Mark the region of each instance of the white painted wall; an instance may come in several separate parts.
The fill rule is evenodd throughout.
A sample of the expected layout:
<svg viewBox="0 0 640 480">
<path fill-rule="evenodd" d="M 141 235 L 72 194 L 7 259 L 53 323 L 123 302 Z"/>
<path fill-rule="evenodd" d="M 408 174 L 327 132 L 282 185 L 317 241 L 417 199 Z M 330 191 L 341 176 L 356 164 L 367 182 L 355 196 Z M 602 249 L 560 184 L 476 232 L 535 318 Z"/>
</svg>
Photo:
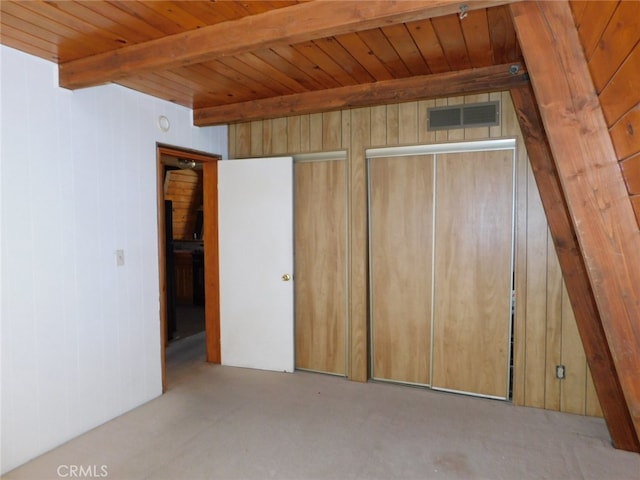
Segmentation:
<svg viewBox="0 0 640 480">
<path fill-rule="evenodd" d="M 0 257 L 1 469 L 3 473 L 60 444 L 161 394 L 156 177 L 156 142 L 227 155 L 227 127 L 195 128 L 190 110 L 112 84 L 73 92 L 57 88 L 57 67 L 52 63 L 0 46 L 1 87 L 0 208 Z M 158 115 L 168 116 L 172 126 L 166 134 L 157 127 Z M 115 250 L 124 249 L 125 266 L 116 266 Z"/>
</svg>

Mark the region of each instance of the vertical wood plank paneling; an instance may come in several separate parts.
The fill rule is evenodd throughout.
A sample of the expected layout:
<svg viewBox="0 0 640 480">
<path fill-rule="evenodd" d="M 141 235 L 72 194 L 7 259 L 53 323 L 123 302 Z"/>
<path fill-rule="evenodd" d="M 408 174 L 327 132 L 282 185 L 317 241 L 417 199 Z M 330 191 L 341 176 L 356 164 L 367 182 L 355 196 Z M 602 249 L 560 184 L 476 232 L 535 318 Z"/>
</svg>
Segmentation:
<svg viewBox="0 0 640 480">
<path fill-rule="evenodd" d="M 418 102 L 418 143 L 423 144 L 431 144 L 436 143 L 436 137 L 435 132 L 428 129 L 428 115 L 427 113 L 429 108 L 435 107 L 435 100 L 430 100 L 428 101 L 422 101 Z"/>
<path fill-rule="evenodd" d="M 585 414 L 586 397 L 586 375 L 587 369 L 586 360 L 574 316 L 565 286 L 563 284 L 562 295 L 562 307 L 563 311 L 562 334 L 562 362 L 565 367 L 565 378 L 561 383 L 561 411 L 570 413 L 581 414 Z"/>
<path fill-rule="evenodd" d="M 298 153 L 302 151 L 301 136 L 301 116 L 293 116 L 287 118 L 287 153 Z"/>
<path fill-rule="evenodd" d="M 337 150 L 342 148 L 342 137 L 341 133 L 342 119 L 342 111 L 334 111 L 334 112 L 323 113 L 322 130 L 322 150 L 329 151 Z"/>
<path fill-rule="evenodd" d="M 264 121 L 251 121 L 250 124 L 250 157 L 259 157 L 264 156 Z"/>
<path fill-rule="evenodd" d="M 322 128 L 323 118 L 323 114 L 309 114 L 309 152 L 317 152 L 322 151 L 323 132 Z"/>
<path fill-rule="evenodd" d="M 544 408 L 552 410 L 560 410 L 561 396 L 560 381 L 555 377 L 555 367 L 562 363 L 562 319 L 563 315 L 562 304 L 562 273 L 551 235 L 548 232 L 547 251 L 547 294 L 546 336 L 545 375 L 545 399 Z"/>
<path fill-rule="evenodd" d="M 528 194 L 527 231 L 527 254 L 526 273 L 527 277 L 526 312 L 526 320 L 525 333 L 526 337 L 525 358 L 526 377 L 525 384 L 525 405 L 543 408 L 545 399 L 545 361 L 546 339 L 547 305 L 547 267 L 546 263 L 547 253 L 547 226 L 544 212 L 532 172 L 529 166 L 527 175 L 528 183 L 527 190 Z"/>
<path fill-rule="evenodd" d="M 271 150 L 270 154 L 277 155 L 285 155 L 288 151 L 287 122 L 287 118 L 276 118 L 271 121 Z"/>
<path fill-rule="evenodd" d="M 418 140 L 418 134 L 417 129 L 418 121 L 417 102 L 410 102 L 408 103 L 403 103 L 399 105 L 399 143 L 402 145 L 407 145 L 416 144 Z"/>
<path fill-rule="evenodd" d="M 273 147 L 272 142 L 274 137 L 273 132 L 273 120 L 266 120 L 262 121 L 252 122 L 255 124 L 260 123 L 261 128 L 255 128 L 256 132 L 261 130 L 262 134 L 261 142 L 262 148 L 259 155 L 254 153 L 254 156 L 269 156 L 273 154 Z"/>
<path fill-rule="evenodd" d="M 228 158 L 236 158 L 236 124 L 227 126 L 227 135 L 229 135 L 228 144 Z"/>
<path fill-rule="evenodd" d="M 347 156 L 349 159 L 351 140 L 351 114 L 349 110 L 343 110 L 341 116 L 341 141 L 342 149 L 347 151 Z"/>
<path fill-rule="evenodd" d="M 305 153 L 311 151 L 311 124 L 310 115 L 301 115 L 301 121 L 300 130 L 301 144 L 300 153 Z"/>
<path fill-rule="evenodd" d="M 587 384 L 586 393 L 586 401 L 585 414 L 589 416 L 603 417 L 603 411 L 600 403 L 598 399 L 590 369 L 587 364 L 587 369 L 586 380 Z"/>
<path fill-rule="evenodd" d="M 555 366 L 559 348 L 567 347 L 576 339 L 563 338 L 562 324 L 568 314 L 565 308 L 558 308 L 562 290 L 558 276 L 555 250 L 548 245 L 547 227 L 537 188 L 531 173 L 518 122 L 508 91 L 489 94 L 488 100 L 501 99 L 501 125 L 487 129 L 489 137 L 516 137 L 518 141 L 516 169 L 516 312 L 514 330 L 514 361 L 513 400 L 515 404 L 547 408 L 552 410 L 575 409 L 574 404 L 586 404 L 582 411 L 592 415 L 601 415 L 598 401 L 590 390 L 589 370 L 584 370 L 583 390 L 572 388 L 560 391 L 562 381 L 555 379 Z M 329 114 L 302 115 L 288 118 L 285 133 L 287 154 L 327 150 L 336 145 L 349 151 L 348 167 L 349 197 L 349 240 L 350 250 L 349 275 L 350 315 L 355 315 L 350 326 L 349 378 L 362 381 L 367 380 L 367 290 L 366 175 L 364 149 L 376 146 L 405 145 L 409 138 L 415 138 L 414 143 L 426 144 L 464 139 L 469 130 L 428 132 L 426 128 L 426 105 L 441 106 L 488 99 L 476 96 L 434 100 L 341 111 L 339 123 L 334 122 Z M 251 123 L 229 126 L 230 151 L 237 157 L 251 156 Z M 326 123 L 338 125 L 340 133 L 328 133 Z M 413 118 L 414 126 L 401 125 L 401 112 L 405 118 Z M 276 141 L 272 131 L 271 146 Z M 481 136 L 472 132 L 471 137 Z"/>
<path fill-rule="evenodd" d="M 399 107 L 396 103 L 396 105 L 387 105 L 387 126 L 386 145 L 397 145 L 400 143 L 399 136 Z"/>
<path fill-rule="evenodd" d="M 370 144 L 371 121 L 369 108 L 351 110 L 351 162 L 349 171 L 350 241 L 350 339 L 349 378 L 359 381 L 366 381 L 368 377 L 367 316 L 368 309 L 367 244 L 367 206 L 365 150 Z"/>
<path fill-rule="evenodd" d="M 251 123 L 245 122 L 236 125 L 236 142 L 235 157 L 230 158 L 246 158 L 251 156 L 252 149 L 251 142 L 252 144 Z"/>
<path fill-rule="evenodd" d="M 387 138 L 387 106 L 381 106 L 371 107 L 371 142 L 372 146 L 385 146 Z"/>
</svg>

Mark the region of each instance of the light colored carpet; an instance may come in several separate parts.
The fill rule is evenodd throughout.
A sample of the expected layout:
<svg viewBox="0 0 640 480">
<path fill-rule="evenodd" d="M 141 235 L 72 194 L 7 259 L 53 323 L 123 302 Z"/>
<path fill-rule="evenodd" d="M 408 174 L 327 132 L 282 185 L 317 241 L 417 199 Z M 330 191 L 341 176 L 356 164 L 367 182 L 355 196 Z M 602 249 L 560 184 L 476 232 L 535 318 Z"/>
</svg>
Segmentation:
<svg viewBox="0 0 640 480">
<path fill-rule="evenodd" d="M 168 354 L 169 389 L 166 394 L 126 414 L 7 474 L 5 479 L 55 479 L 60 464 L 105 465 L 109 479 L 168 479 L 185 480 L 208 479 L 555 479 L 640 480 L 640 455 L 613 449 L 603 420 L 513 406 L 506 403 L 389 384 L 350 382 L 341 378 L 303 372 L 288 374 L 209 365 L 205 364 L 201 333 L 172 345 Z"/>
</svg>

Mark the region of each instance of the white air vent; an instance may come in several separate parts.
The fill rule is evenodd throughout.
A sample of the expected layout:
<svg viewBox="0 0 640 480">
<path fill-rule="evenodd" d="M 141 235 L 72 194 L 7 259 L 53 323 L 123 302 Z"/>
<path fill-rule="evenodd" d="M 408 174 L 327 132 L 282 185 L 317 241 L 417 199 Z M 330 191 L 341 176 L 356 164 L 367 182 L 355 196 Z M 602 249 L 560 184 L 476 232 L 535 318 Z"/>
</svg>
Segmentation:
<svg viewBox="0 0 640 480">
<path fill-rule="evenodd" d="M 428 108 L 428 130 L 439 130 L 499 125 L 499 101 L 474 104 Z"/>
</svg>

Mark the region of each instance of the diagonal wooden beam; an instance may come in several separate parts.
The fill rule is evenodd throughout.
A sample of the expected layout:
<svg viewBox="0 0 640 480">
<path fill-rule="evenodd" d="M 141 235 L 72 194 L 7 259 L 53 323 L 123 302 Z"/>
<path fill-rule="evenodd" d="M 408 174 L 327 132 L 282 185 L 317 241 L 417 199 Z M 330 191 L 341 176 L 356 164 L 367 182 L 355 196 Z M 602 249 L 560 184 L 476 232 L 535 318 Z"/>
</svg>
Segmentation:
<svg viewBox="0 0 640 480">
<path fill-rule="evenodd" d="M 222 124 L 318 112 L 324 112 L 346 108 L 405 102 L 418 99 L 430 99 L 454 95 L 484 93 L 494 91 L 507 90 L 528 84 L 526 72 L 521 64 L 513 63 L 465 70 L 405 78 L 336 88 L 213 107 L 206 107 L 194 110 L 194 125 L 201 126 Z M 517 67 L 517 74 L 512 72 L 511 67 Z"/>
<path fill-rule="evenodd" d="M 594 296 L 601 324 L 586 332 L 588 342 L 596 342 L 594 331 L 602 327 L 635 433 L 635 445 L 623 444 L 620 438 L 613 439 L 617 447 L 638 451 L 637 441 L 640 434 L 640 313 L 640 235 L 596 92 L 593 85 L 568 2 L 524 2 L 511 5 L 512 18 L 531 78 L 532 84 L 563 192 Z M 606 383 L 602 369 L 596 368 L 593 372 L 595 385 Z M 595 358 L 592 363 L 607 360 Z M 607 418 L 609 423 L 617 419 Z"/>
<path fill-rule="evenodd" d="M 64 63 L 59 66 L 59 82 L 61 87 L 73 89 L 99 85 L 151 70 L 163 70 L 216 59 L 258 49 L 263 49 L 286 45 L 398 23 L 436 17 L 458 12 L 464 3 L 469 11 L 509 3 L 504 0 L 479 0 L 471 2 L 463 2 L 459 0 L 409 1 L 390 0 L 342 1 L 313 0 L 311 1 L 177 34 Z"/>
<path fill-rule="evenodd" d="M 640 451 L 640 446 L 624 396 L 602 324 L 567 206 L 562 188 L 533 93 L 532 88 L 511 89 L 511 96 L 522 131 L 531 165 L 540 194 L 577 324 L 594 382 L 595 387 L 614 445 L 618 448 L 631 451 Z"/>
</svg>

